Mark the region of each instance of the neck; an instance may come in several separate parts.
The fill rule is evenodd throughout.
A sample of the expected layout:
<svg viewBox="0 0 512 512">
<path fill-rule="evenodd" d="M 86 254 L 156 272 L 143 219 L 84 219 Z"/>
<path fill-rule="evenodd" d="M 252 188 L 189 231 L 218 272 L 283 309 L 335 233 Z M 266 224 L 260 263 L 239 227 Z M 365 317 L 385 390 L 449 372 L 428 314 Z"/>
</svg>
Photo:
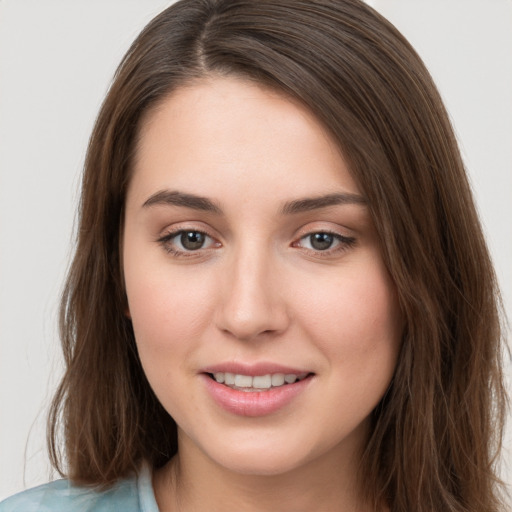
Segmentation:
<svg viewBox="0 0 512 512">
<path fill-rule="evenodd" d="M 359 484 L 357 480 L 357 458 L 352 454 L 343 453 L 343 447 L 335 447 L 324 457 L 312 460 L 300 466 L 279 474 L 267 475 L 242 474 L 220 466 L 191 442 L 180 442 L 179 455 L 175 456 L 167 465 L 155 472 L 153 484 L 158 505 L 161 512 L 186 512 L 200 510 L 218 511 L 235 510 L 242 512 L 254 512 L 264 510 L 278 510 L 282 512 L 308 512 L 319 509 L 319 503 L 322 510 L 336 510 L 342 512 L 364 512 L 370 508 L 362 502 Z"/>
</svg>

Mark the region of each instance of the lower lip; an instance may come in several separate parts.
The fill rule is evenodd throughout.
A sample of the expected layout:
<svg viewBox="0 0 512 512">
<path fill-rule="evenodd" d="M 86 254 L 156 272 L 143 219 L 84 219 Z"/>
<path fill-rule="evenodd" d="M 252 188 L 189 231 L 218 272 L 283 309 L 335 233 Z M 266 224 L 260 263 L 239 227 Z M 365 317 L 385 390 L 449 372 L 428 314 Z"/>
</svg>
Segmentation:
<svg viewBox="0 0 512 512">
<path fill-rule="evenodd" d="M 247 391 L 247 392 L 236 390 L 222 384 L 218 383 L 208 375 L 202 374 L 207 389 L 210 395 L 220 407 L 229 412 L 240 416 L 255 417 L 267 415 L 271 414 L 285 407 L 307 387 L 312 379 L 312 375 L 305 378 L 292 384 L 288 384 L 263 391 Z"/>
</svg>

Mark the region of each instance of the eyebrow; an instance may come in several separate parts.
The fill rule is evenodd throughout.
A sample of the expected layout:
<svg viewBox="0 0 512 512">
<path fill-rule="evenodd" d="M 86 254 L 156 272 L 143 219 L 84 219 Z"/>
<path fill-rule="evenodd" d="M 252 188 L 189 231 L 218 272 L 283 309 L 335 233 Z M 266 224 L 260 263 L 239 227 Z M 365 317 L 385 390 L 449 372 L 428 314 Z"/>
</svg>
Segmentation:
<svg viewBox="0 0 512 512">
<path fill-rule="evenodd" d="M 285 215 L 300 213 L 339 205 L 356 204 L 366 205 L 367 203 L 366 199 L 362 196 L 356 194 L 346 193 L 335 193 L 317 197 L 300 199 L 288 202 L 282 208 L 281 213 Z"/>
<path fill-rule="evenodd" d="M 305 198 L 286 202 L 281 209 L 281 214 L 286 215 L 295 214 L 325 208 L 332 206 L 351 204 L 359 204 L 363 205 L 367 204 L 366 199 L 362 196 L 356 194 L 346 193 L 335 193 L 309 198 Z M 146 208 L 158 205 L 166 205 L 179 206 L 217 214 L 222 214 L 222 209 L 211 200 L 205 197 L 177 191 L 162 190 L 152 195 L 143 203 L 143 207 Z"/>
<path fill-rule="evenodd" d="M 185 207 L 189 208 L 218 214 L 222 214 L 222 210 L 214 202 L 207 198 L 195 195 L 177 191 L 172 191 L 164 190 L 156 193 L 151 196 L 144 202 L 143 206 L 144 208 L 158 205 L 169 205 Z"/>
</svg>

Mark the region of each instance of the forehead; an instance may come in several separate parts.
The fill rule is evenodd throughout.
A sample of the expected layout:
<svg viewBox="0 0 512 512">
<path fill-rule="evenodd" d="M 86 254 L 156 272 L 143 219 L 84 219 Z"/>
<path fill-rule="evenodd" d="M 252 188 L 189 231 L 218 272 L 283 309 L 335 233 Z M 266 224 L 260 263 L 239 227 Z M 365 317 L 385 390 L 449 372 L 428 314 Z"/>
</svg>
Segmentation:
<svg viewBox="0 0 512 512">
<path fill-rule="evenodd" d="M 283 194 L 300 196 L 342 191 L 357 194 L 358 190 L 339 148 L 324 127 L 308 109 L 283 94 L 248 81 L 236 78 L 208 78 L 177 89 L 146 116 L 142 125 L 136 155 L 131 191 L 146 196 L 162 188 L 180 189 L 208 196 L 222 197 L 229 195 L 229 191 L 249 192 L 253 195 L 272 192 L 276 199 Z"/>
</svg>

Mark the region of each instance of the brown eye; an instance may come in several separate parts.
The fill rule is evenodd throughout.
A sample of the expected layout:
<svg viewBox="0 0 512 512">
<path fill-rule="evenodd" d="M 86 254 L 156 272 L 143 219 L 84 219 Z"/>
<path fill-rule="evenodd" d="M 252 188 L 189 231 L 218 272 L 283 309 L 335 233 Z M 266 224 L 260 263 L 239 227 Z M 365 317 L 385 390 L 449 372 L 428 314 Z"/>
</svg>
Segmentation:
<svg viewBox="0 0 512 512">
<path fill-rule="evenodd" d="M 196 231 L 183 231 L 180 236 L 180 241 L 181 245 L 185 250 L 192 251 L 200 249 L 204 246 L 206 238 L 206 234 Z"/>
<path fill-rule="evenodd" d="M 357 241 L 352 237 L 347 237 L 336 233 L 317 231 L 319 232 L 313 232 L 301 237 L 299 241 L 292 245 L 305 249 L 306 251 L 313 252 L 323 256 L 330 256 L 346 250 L 354 245 Z"/>
<path fill-rule="evenodd" d="M 309 242 L 312 249 L 320 251 L 328 250 L 333 244 L 335 240 L 334 234 L 326 233 L 316 233 L 309 235 Z"/>
<path fill-rule="evenodd" d="M 158 243 L 161 244 L 166 251 L 176 256 L 183 256 L 196 254 L 201 254 L 202 250 L 207 250 L 213 248 L 218 248 L 221 244 L 213 239 L 212 237 L 201 231 L 195 230 L 182 229 L 167 234 L 157 240 Z"/>
</svg>

